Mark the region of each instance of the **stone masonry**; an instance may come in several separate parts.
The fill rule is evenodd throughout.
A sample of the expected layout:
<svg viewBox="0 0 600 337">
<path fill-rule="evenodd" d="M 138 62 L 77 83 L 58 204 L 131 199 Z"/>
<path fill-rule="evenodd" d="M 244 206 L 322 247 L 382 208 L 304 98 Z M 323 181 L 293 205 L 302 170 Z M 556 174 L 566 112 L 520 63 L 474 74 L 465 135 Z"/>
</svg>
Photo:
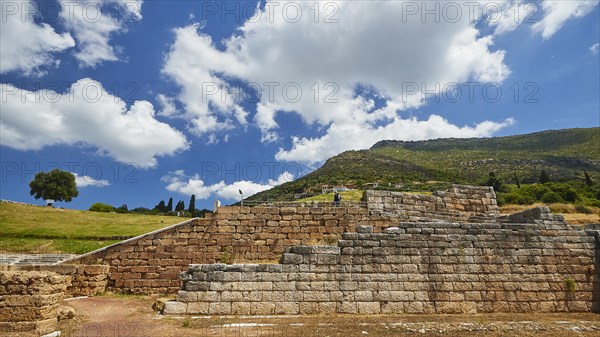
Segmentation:
<svg viewBox="0 0 600 337">
<path fill-rule="evenodd" d="M 373 212 L 391 213 L 404 219 L 430 221 L 434 219 L 453 220 L 467 220 L 473 217 L 494 217 L 499 215 L 499 208 L 496 201 L 496 196 L 492 187 L 454 185 L 447 191 L 434 191 L 432 196 L 389 191 L 365 191 L 365 197 L 369 210 Z"/>
<path fill-rule="evenodd" d="M 487 187 L 472 187 L 456 185 L 447 191 L 428 196 L 381 191 L 366 192 L 367 207 L 354 206 L 346 207 L 315 207 L 299 204 L 295 207 L 221 207 L 209 218 L 193 219 L 98 250 L 65 262 L 67 264 L 110 264 L 108 288 L 117 291 L 136 293 L 176 293 L 181 287 L 180 272 L 187 270 L 189 264 L 209 264 L 222 262 L 243 261 L 259 262 L 277 260 L 287 247 L 320 243 L 323 239 L 336 241 L 343 232 L 353 232 L 357 226 L 372 225 L 375 232 L 394 226 L 401 221 L 430 221 L 434 219 L 440 221 L 469 221 L 474 216 L 497 214 L 494 191 Z M 494 218 L 484 218 L 487 222 Z"/>
<path fill-rule="evenodd" d="M 231 315 L 346 313 L 352 314 L 425 313 L 555 312 L 599 310 L 598 288 L 599 278 L 597 266 L 598 230 L 586 230 L 556 223 L 518 224 L 499 223 L 487 224 L 439 223 L 401 223 L 380 233 L 373 233 L 373 227 L 359 226 L 356 233 L 344 233 L 335 247 L 300 246 L 287 248 L 279 264 L 216 264 L 192 265 L 181 276 L 183 284 L 176 301 L 166 303 L 165 314 Z"/>
<path fill-rule="evenodd" d="M 50 272 L 18 271 L 0 271 L 0 332 L 2 336 L 35 337 L 54 332 L 58 325 L 57 315 L 58 303 L 63 297 L 69 283 L 67 277 Z"/>
</svg>

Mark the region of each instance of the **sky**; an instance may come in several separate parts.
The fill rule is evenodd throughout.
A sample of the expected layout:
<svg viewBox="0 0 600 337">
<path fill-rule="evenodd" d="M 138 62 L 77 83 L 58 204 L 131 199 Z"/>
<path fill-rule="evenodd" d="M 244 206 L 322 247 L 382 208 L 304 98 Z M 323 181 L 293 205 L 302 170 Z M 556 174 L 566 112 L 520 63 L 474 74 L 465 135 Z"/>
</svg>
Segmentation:
<svg viewBox="0 0 600 337">
<path fill-rule="evenodd" d="M 245 197 L 310 173 L 329 158 L 344 151 L 366 149 L 383 139 L 408 140 L 502 136 L 565 128 L 600 126 L 600 0 L 384 1 L 290 1 L 24 0 L 0 0 L 0 125 L 1 199 L 44 204 L 30 195 L 28 185 L 36 173 L 57 168 L 75 173 L 80 195 L 70 203 L 56 203 L 64 208 L 87 209 L 96 201 L 118 206 L 153 208 L 161 200 L 187 201 L 195 194 L 197 208 L 211 208 L 215 199 L 228 204 Z"/>
</svg>

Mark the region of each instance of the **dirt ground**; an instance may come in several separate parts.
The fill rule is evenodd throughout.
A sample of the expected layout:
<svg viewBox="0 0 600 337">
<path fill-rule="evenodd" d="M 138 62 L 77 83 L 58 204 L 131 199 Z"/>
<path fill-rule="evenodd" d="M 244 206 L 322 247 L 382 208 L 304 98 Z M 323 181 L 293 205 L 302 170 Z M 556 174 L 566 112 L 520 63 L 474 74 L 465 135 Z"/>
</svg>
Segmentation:
<svg viewBox="0 0 600 337">
<path fill-rule="evenodd" d="M 61 337 L 120 337 L 177 336 L 258 337 L 283 336 L 290 337 L 419 336 L 459 336 L 463 337 L 478 336 L 540 336 L 544 337 L 581 336 L 600 336 L 600 314 L 583 313 L 533 314 L 488 314 L 466 315 L 388 315 L 366 316 L 344 315 L 304 316 L 194 316 L 176 317 L 159 315 L 151 308 L 156 299 L 151 297 L 117 296 L 100 296 L 96 297 L 71 300 L 63 303 L 74 308 L 77 313 L 76 318 L 61 323 Z"/>
</svg>

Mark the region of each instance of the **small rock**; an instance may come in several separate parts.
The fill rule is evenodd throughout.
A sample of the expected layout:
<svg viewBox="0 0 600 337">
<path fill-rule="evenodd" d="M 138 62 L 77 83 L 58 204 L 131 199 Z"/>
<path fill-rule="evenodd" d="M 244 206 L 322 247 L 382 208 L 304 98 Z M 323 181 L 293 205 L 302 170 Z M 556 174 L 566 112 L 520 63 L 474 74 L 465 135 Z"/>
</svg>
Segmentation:
<svg viewBox="0 0 600 337">
<path fill-rule="evenodd" d="M 76 314 L 74 309 L 72 307 L 66 306 L 59 306 L 57 310 L 57 318 L 60 322 L 61 321 L 74 318 Z"/>
</svg>

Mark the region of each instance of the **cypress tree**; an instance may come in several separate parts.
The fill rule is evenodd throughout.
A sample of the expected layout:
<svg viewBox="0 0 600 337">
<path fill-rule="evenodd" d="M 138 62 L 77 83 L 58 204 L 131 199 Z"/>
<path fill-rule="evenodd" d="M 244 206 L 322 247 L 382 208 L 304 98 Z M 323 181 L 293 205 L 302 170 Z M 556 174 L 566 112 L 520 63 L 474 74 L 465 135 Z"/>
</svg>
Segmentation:
<svg viewBox="0 0 600 337">
<path fill-rule="evenodd" d="M 195 207 L 195 195 L 193 194 L 190 199 L 189 206 L 188 210 L 192 217 L 193 216 L 194 216 L 196 210 Z"/>
<path fill-rule="evenodd" d="M 167 203 L 166 211 L 169 212 L 173 210 L 173 198 L 171 198 L 173 197 L 169 198 L 168 205 Z"/>
<path fill-rule="evenodd" d="M 166 206 L 164 200 L 162 200 L 153 208 L 156 209 L 160 212 L 166 212 Z"/>
<path fill-rule="evenodd" d="M 585 172 L 584 170 L 585 180 L 586 185 L 591 187 L 593 185 L 593 181 L 586 170 Z"/>
</svg>

